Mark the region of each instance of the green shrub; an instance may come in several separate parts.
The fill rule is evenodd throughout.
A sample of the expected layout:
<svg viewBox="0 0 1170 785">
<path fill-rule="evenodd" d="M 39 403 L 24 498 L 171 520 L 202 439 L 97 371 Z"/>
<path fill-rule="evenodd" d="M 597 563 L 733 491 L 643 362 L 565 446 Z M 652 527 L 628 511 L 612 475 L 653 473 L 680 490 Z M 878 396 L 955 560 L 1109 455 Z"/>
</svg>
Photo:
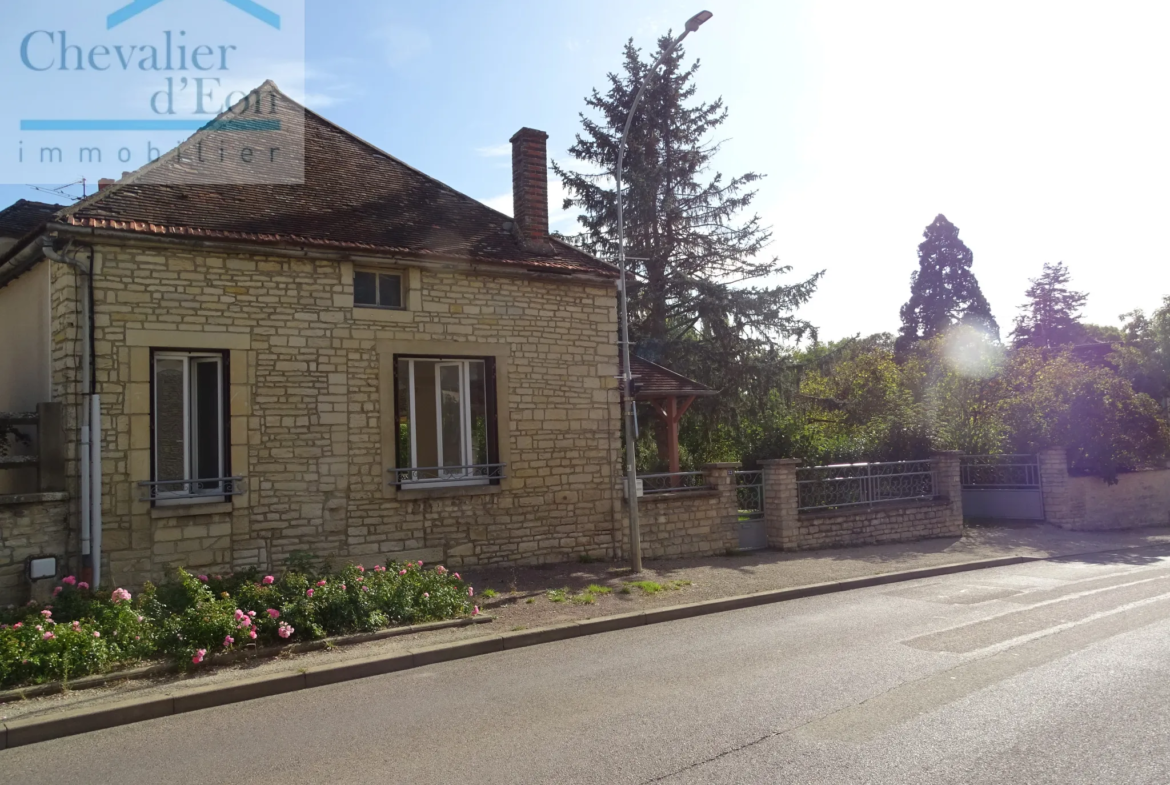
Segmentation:
<svg viewBox="0 0 1170 785">
<path fill-rule="evenodd" d="M 473 589 L 442 566 L 424 570 L 422 562 L 378 566 L 371 570 L 353 564 L 331 574 L 316 566 L 305 572 L 288 571 L 278 577 L 251 570 L 224 576 L 193 575 L 180 568 L 174 578 L 157 587 L 148 583 L 136 600 L 120 588 L 111 593 L 96 593 L 71 577 L 64 580 L 48 606 L 30 605 L 0 612 L 0 688 L 23 684 L 62 681 L 153 658 L 168 658 L 184 666 L 199 665 L 213 655 L 251 645 L 269 645 L 478 614 Z M 319 562 L 306 558 L 298 563 L 310 566 Z"/>
</svg>

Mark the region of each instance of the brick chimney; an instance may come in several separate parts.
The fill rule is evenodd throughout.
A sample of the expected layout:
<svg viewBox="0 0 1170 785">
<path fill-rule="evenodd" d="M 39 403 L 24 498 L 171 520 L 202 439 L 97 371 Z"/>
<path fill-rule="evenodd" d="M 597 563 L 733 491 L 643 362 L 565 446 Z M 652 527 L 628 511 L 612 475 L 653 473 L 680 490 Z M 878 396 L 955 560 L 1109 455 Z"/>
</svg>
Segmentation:
<svg viewBox="0 0 1170 785">
<path fill-rule="evenodd" d="M 114 179 L 106 178 L 101 178 L 98 183 L 99 190 L 104 190 L 109 187 L 115 184 L 116 181 Z"/>
<path fill-rule="evenodd" d="M 549 237 L 547 155 L 546 146 L 548 133 L 530 128 L 521 128 L 510 140 L 512 146 L 513 188 L 515 229 L 520 240 L 527 249 L 536 253 L 551 254 L 553 250 Z"/>
</svg>

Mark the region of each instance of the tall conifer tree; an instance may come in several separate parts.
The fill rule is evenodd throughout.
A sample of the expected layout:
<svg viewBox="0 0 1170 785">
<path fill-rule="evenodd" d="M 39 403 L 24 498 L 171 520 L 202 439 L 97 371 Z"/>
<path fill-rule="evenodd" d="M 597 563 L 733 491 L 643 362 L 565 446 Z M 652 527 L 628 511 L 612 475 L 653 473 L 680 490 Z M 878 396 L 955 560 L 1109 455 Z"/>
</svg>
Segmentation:
<svg viewBox="0 0 1170 785">
<path fill-rule="evenodd" d="M 1085 331 L 1079 322 L 1080 312 L 1087 299 L 1087 294 L 1071 290 L 1068 286 L 1071 276 L 1063 263 L 1050 264 L 1045 263 L 1040 277 L 1030 280 L 1031 285 L 1026 292 L 1028 302 L 1021 306 L 1011 337 L 1015 346 L 1029 346 L 1043 348 L 1055 348 L 1075 343 L 1084 337 Z"/>
<path fill-rule="evenodd" d="M 813 295 L 820 273 L 791 285 L 773 285 L 776 277 L 791 271 L 765 252 L 772 234 L 757 215 L 742 216 L 753 204 L 760 175 L 752 172 L 728 179 L 711 167 L 721 144 L 710 139 L 728 117 L 721 98 L 709 103 L 695 101 L 695 77 L 700 62 L 684 66 L 685 51 L 679 46 L 650 80 L 633 122 L 624 162 L 623 183 L 627 257 L 633 277 L 630 288 L 631 339 L 640 353 L 723 391 L 718 404 L 735 407 L 747 388 L 767 387 L 776 380 L 790 340 L 816 334 L 811 324 L 797 317 L 794 311 Z M 657 50 L 647 57 L 629 41 L 625 47 L 622 72 L 609 74 L 606 92 L 595 90 L 585 99 L 589 112 L 581 114 L 582 128 L 569 152 L 579 166 L 552 165 L 567 189 L 565 209 L 578 208 L 582 233 L 571 239 L 602 258 L 617 259 L 616 206 L 613 177 L 618 143 L 631 103 L 651 64 L 671 43 L 669 35 L 659 39 Z"/>
<path fill-rule="evenodd" d="M 988 304 L 972 271 L 973 253 L 958 237 L 959 229 L 940 214 L 924 231 L 924 240 L 918 247 L 919 270 L 912 274 L 910 299 L 901 309 L 902 326 L 896 344 L 896 353 L 904 355 L 917 341 L 931 338 L 944 332 L 954 324 L 963 323 L 977 327 L 998 341 L 999 329 Z"/>
</svg>

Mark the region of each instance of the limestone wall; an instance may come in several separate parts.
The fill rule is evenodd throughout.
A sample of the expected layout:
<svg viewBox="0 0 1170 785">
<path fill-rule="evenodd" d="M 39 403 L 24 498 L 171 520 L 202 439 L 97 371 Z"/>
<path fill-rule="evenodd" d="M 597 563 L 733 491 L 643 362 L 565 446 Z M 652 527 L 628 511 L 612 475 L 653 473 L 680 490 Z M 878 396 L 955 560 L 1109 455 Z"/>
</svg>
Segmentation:
<svg viewBox="0 0 1170 785">
<path fill-rule="evenodd" d="M 29 598 L 26 574 L 28 558 L 38 556 L 57 556 L 59 565 L 63 570 L 68 538 L 67 530 L 68 508 L 67 496 L 63 493 L 0 496 L 0 604 L 23 603 Z"/>
<path fill-rule="evenodd" d="M 738 509 L 732 472 L 740 464 L 724 463 L 704 466 L 705 488 L 644 495 L 639 500 L 639 513 L 643 558 L 656 559 L 723 554 L 738 547 Z"/>
<path fill-rule="evenodd" d="M 962 537 L 963 529 L 959 453 L 941 452 L 934 455 L 935 498 L 924 500 L 891 501 L 821 510 L 799 510 L 796 475 L 797 460 L 763 461 L 765 488 L 765 518 L 770 546 L 787 550 L 799 550 L 866 545 L 944 537 Z"/>
<path fill-rule="evenodd" d="M 445 561 L 452 566 L 500 562 L 535 563 L 617 555 L 618 498 L 613 491 L 619 428 L 615 294 L 608 283 L 497 275 L 490 269 L 419 267 L 404 261 L 409 310 L 385 311 L 353 307 L 353 264 L 107 244 L 97 248 L 97 367 L 103 414 L 105 575 L 112 586 L 158 579 L 174 564 L 205 571 L 277 566 L 295 550 L 368 562 L 398 557 Z M 393 359 L 399 352 L 497 358 L 501 458 L 506 479 L 492 487 L 400 491 L 390 483 L 395 460 Z M 228 359 L 231 474 L 246 476 L 248 491 L 225 504 L 159 508 L 138 500 L 138 482 L 151 479 L 151 352 L 158 349 L 223 351 Z M 69 474 L 76 479 L 76 284 L 65 269 L 54 279 L 54 396 L 67 402 Z"/>
</svg>

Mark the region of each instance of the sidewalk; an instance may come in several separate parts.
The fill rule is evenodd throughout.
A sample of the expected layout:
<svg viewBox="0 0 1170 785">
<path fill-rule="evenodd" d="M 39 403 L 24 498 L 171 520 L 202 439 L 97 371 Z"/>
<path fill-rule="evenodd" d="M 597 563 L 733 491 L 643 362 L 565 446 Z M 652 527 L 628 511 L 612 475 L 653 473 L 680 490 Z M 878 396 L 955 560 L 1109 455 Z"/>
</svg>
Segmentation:
<svg viewBox="0 0 1170 785">
<path fill-rule="evenodd" d="M 475 586 L 482 611 L 495 617 L 494 623 L 406 635 L 386 640 L 238 664 L 180 676 L 133 681 L 0 705 L 0 721 L 50 717 L 64 711 L 95 709 L 122 702 L 151 700 L 179 690 L 228 686 L 259 677 L 296 673 L 315 667 L 403 653 L 413 649 L 554 624 L 779 589 L 1014 556 L 1043 557 L 1095 554 L 1085 559 L 1135 565 L 1143 560 L 1141 553 L 1109 552 L 1155 545 L 1170 546 L 1170 528 L 1101 533 L 1067 532 L 1043 525 L 969 526 L 964 538 L 789 554 L 767 551 L 730 556 L 649 562 L 642 574 L 633 578 L 625 566 L 604 563 L 465 570 L 463 575 Z M 608 590 L 588 591 L 591 584 Z"/>
</svg>

